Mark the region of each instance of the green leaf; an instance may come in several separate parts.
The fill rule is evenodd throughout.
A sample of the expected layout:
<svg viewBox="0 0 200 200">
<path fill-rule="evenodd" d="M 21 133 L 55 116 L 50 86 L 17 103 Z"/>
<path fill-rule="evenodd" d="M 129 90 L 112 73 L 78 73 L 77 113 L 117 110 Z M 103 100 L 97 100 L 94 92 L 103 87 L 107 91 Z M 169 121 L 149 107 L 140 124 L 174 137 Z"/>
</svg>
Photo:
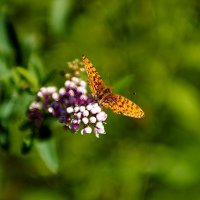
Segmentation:
<svg viewBox="0 0 200 200">
<path fill-rule="evenodd" d="M 54 173 L 57 173 L 58 169 L 58 157 L 55 142 L 52 138 L 44 141 L 37 141 L 36 144 L 36 148 L 41 158 L 44 162 L 50 171 Z"/>
<path fill-rule="evenodd" d="M 186 128 L 186 129 L 198 134 L 199 136 L 199 126 L 200 112 L 199 108 L 200 106 L 199 99 L 200 97 L 197 89 L 188 83 L 180 80 L 176 80 L 176 82 L 171 82 L 171 85 L 169 85 L 169 93 L 167 94 L 167 98 L 166 100 L 169 107 L 176 115 L 176 120 Z"/>
<path fill-rule="evenodd" d="M 35 75 L 36 78 L 37 76 L 37 78 L 41 83 L 41 81 L 43 78 L 44 70 L 42 62 L 40 58 L 37 54 L 33 53 L 32 53 L 29 60 L 28 65 L 28 69 L 30 72 L 31 73 Z"/>
<path fill-rule="evenodd" d="M 15 70 L 21 77 L 27 84 L 28 82 L 29 88 L 30 86 L 33 90 L 37 90 L 39 86 L 38 85 L 38 81 L 36 77 L 37 76 L 35 76 L 30 72 L 28 70 L 21 67 L 16 67 Z"/>
<path fill-rule="evenodd" d="M 10 144 L 9 137 L 9 133 L 7 129 L 2 126 L 1 125 L 0 123 L 0 144 L 1 148 L 7 151 L 9 150 Z"/>
<path fill-rule="evenodd" d="M 52 4 L 52 7 L 50 19 L 50 26 L 53 32 L 58 34 L 63 32 L 65 30 L 66 26 L 66 21 L 69 15 L 71 10 L 72 4 L 71 0 L 54 0 Z"/>
<path fill-rule="evenodd" d="M 1 56 L 6 57 L 11 55 L 13 51 L 11 45 L 9 41 L 8 35 L 6 31 L 6 12 L 4 11 L 2 12 L 0 12 L 0 45 L 1 43 L 0 48 Z"/>
<path fill-rule="evenodd" d="M 32 148 L 33 144 L 34 136 L 34 132 L 28 134 L 26 134 L 23 139 L 21 150 L 22 155 L 23 154 L 25 154 L 29 153 Z M 23 124 L 23 127 L 21 127 L 21 131 L 23 129 L 25 130 L 29 124 L 29 122 L 27 122 Z"/>
<path fill-rule="evenodd" d="M 1 119 L 8 119 L 11 115 L 13 112 L 13 111 L 15 104 L 16 100 L 13 96 L 11 99 L 6 101 L 6 102 L 1 103 L 0 107 L 0 111 Z"/>
</svg>

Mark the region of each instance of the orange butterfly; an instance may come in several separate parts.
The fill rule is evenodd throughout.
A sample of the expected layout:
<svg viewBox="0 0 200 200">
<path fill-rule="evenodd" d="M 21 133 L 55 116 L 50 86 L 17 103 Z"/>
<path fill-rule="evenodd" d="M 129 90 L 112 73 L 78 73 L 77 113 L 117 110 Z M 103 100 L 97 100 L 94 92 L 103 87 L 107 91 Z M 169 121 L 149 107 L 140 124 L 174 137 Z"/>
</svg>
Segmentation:
<svg viewBox="0 0 200 200">
<path fill-rule="evenodd" d="M 99 104 L 106 108 L 112 109 L 114 113 L 121 114 L 131 117 L 140 118 L 144 117 L 144 113 L 142 109 L 137 105 L 130 100 L 122 96 L 117 94 L 113 94 L 111 88 L 106 86 L 98 73 L 93 65 L 88 58 L 84 55 L 83 54 L 82 59 L 88 76 L 88 80 L 89 86 L 91 90 L 92 96 L 98 100 Z"/>
</svg>

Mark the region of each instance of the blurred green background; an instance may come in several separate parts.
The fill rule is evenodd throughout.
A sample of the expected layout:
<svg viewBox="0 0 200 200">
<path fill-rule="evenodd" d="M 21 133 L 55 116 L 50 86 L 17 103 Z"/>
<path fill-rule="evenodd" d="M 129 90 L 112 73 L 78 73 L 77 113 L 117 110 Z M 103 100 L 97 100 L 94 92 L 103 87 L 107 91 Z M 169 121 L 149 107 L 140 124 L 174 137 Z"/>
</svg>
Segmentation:
<svg viewBox="0 0 200 200">
<path fill-rule="evenodd" d="M 9 153 L 0 149 L 0 200 L 29 200 L 46 199 L 51 200 L 82 199 L 91 200 L 95 199 L 102 200 L 122 199 L 131 200 L 177 200 L 200 199 L 200 70 L 200 5 L 198 0 L 126 0 L 122 1 L 112 0 L 29 0 L 0 0 L 0 95 L 1 99 L 0 114 L 1 123 L 6 125 L 9 134 L 10 148 Z M 95 65 L 107 84 L 112 85 L 115 91 L 131 99 L 143 108 L 147 117 L 139 120 L 113 114 L 109 110 L 106 128 L 107 134 L 102 136 L 98 139 L 93 135 L 74 135 L 64 131 L 58 122 L 52 125 L 53 135 L 50 145 L 36 142 L 31 152 L 25 156 L 20 154 L 20 147 L 24 133 L 19 129 L 20 125 L 26 118 L 26 110 L 29 103 L 34 97 L 25 92 L 21 93 L 15 89 L 17 83 L 23 88 L 22 80 L 15 79 L 14 83 L 9 82 L 16 65 L 26 68 L 35 63 L 40 66 L 41 74 L 45 74 L 54 69 L 66 71 L 65 63 L 76 58 L 81 59 L 82 54 L 87 55 Z M 54 149 L 49 160 L 54 169 L 58 169 L 58 173 L 53 173 L 45 162 L 45 150 L 50 146 Z M 51 84 L 63 85 L 64 77 L 57 76 L 51 79 Z M 43 159 L 36 149 L 43 153 Z M 34 87 L 42 87 L 38 82 Z"/>
</svg>

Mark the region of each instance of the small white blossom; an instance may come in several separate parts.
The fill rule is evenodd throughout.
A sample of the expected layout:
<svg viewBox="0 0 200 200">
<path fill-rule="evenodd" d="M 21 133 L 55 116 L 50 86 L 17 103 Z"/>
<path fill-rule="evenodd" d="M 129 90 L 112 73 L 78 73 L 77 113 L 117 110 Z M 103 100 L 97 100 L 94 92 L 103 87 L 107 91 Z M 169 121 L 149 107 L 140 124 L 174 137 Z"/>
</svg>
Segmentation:
<svg viewBox="0 0 200 200">
<path fill-rule="evenodd" d="M 78 84 L 80 81 L 80 79 L 76 77 L 72 77 L 71 80 L 73 82 L 76 84 Z"/>
<path fill-rule="evenodd" d="M 91 134 L 92 132 L 92 128 L 88 126 L 86 127 L 85 128 L 81 130 L 81 134 L 83 135 L 84 133 Z"/>
<path fill-rule="evenodd" d="M 76 87 L 76 84 L 75 83 L 71 81 L 69 87 L 74 88 Z"/>
<path fill-rule="evenodd" d="M 89 121 L 88 118 L 84 117 L 83 119 L 82 117 L 82 121 L 84 124 L 88 124 Z"/>
<path fill-rule="evenodd" d="M 87 92 L 86 88 L 85 88 L 81 86 L 79 86 L 78 88 L 77 86 L 77 91 L 80 92 L 84 94 L 88 93 Z"/>
<path fill-rule="evenodd" d="M 89 112 L 93 107 L 93 105 L 92 104 L 88 104 L 90 105 L 86 105 L 88 106 L 86 107 Z"/>
<path fill-rule="evenodd" d="M 42 98 L 43 96 L 43 94 L 40 90 L 37 94 L 38 97 Z"/>
<path fill-rule="evenodd" d="M 81 101 L 82 100 L 87 100 L 87 96 L 83 94 L 80 96 Z"/>
<path fill-rule="evenodd" d="M 67 80 L 68 81 L 65 81 L 64 85 L 66 86 L 64 87 L 69 87 L 71 85 L 71 81 Z"/>
<path fill-rule="evenodd" d="M 83 112 L 85 110 L 85 106 L 80 106 L 80 111 Z"/>
<path fill-rule="evenodd" d="M 96 123 L 97 120 L 96 117 L 92 116 L 92 118 L 91 116 L 89 120 L 90 122 L 91 123 Z"/>
<path fill-rule="evenodd" d="M 77 112 L 79 113 L 76 113 L 76 116 L 79 120 L 82 116 L 82 113 L 81 112 Z"/>
<path fill-rule="evenodd" d="M 59 90 L 59 94 L 62 95 L 64 95 L 66 93 L 66 89 L 64 88 L 60 88 Z"/>
<path fill-rule="evenodd" d="M 75 88 L 76 86 L 77 85 L 73 82 L 68 80 L 66 81 L 65 82 L 65 87 L 68 88 Z"/>
<path fill-rule="evenodd" d="M 47 88 L 43 87 L 39 90 L 43 93 L 47 93 Z"/>
<path fill-rule="evenodd" d="M 41 104 L 36 102 L 32 102 L 30 106 L 29 105 L 29 109 L 32 109 L 30 110 L 35 109 L 41 109 Z"/>
<path fill-rule="evenodd" d="M 72 120 L 71 121 L 71 122 L 76 123 L 80 123 L 80 120 L 74 119 Z"/>
<path fill-rule="evenodd" d="M 84 81 L 80 81 L 80 86 L 85 87 L 86 87 L 86 82 Z"/>
<path fill-rule="evenodd" d="M 70 96 L 74 96 L 75 94 L 73 90 L 69 90 L 69 94 Z"/>
<path fill-rule="evenodd" d="M 96 115 L 97 120 L 101 122 L 106 120 L 107 116 L 108 115 L 104 112 L 102 111 Z"/>
<path fill-rule="evenodd" d="M 53 108 L 51 107 L 49 107 L 48 110 L 49 113 L 53 113 Z"/>
<path fill-rule="evenodd" d="M 98 139 L 99 137 L 99 135 L 102 134 L 106 134 L 105 131 L 104 126 L 100 128 L 96 127 L 94 129 L 95 134 Z"/>
<path fill-rule="evenodd" d="M 74 111 L 73 107 L 70 107 L 66 108 L 67 113 L 72 113 Z"/>
<path fill-rule="evenodd" d="M 98 103 L 94 103 L 93 105 L 92 103 L 93 107 L 96 107 L 100 105 Z"/>
<path fill-rule="evenodd" d="M 80 109 L 79 105 L 78 107 L 77 105 L 74 109 L 74 112 L 78 112 Z"/>
<path fill-rule="evenodd" d="M 58 92 L 57 94 L 56 92 L 52 94 L 52 97 L 54 100 L 58 100 L 59 97 Z"/>
<path fill-rule="evenodd" d="M 101 109 L 98 105 L 94 107 L 91 109 L 91 113 L 93 114 L 96 114 L 101 112 Z"/>
<path fill-rule="evenodd" d="M 52 93 L 56 92 L 56 87 L 52 86 L 46 88 L 48 93 Z"/>
<path fill-rule="evenodd" d="M 102 122 L 97 122 L 96 125 L 96 127 L 100 129 L 104 128 L 104 126 Z"/>
<path fill-rule="evenodd" d="M 89 116 L 89 111 L 88 110 L 84 110 L 82 114 L 84 114 L 82 115 L 86 117 Z"/>
</svg>

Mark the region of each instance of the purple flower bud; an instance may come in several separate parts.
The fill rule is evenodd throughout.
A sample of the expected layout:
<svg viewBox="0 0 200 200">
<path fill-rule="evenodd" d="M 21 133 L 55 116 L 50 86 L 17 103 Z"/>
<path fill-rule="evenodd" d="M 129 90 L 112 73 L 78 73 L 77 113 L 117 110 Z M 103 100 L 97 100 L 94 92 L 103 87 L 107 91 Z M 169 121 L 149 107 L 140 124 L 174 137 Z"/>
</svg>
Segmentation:
<svg viewBox="0 0 200 200">
<path fill-rule="evenodd" d="M 80 125 L 81 124 L 77 121 L 79 120 L 72 120 L 70 125 L 70 129 L 74 132 L 75 132 L 79 129 Z"/>
</svg>

